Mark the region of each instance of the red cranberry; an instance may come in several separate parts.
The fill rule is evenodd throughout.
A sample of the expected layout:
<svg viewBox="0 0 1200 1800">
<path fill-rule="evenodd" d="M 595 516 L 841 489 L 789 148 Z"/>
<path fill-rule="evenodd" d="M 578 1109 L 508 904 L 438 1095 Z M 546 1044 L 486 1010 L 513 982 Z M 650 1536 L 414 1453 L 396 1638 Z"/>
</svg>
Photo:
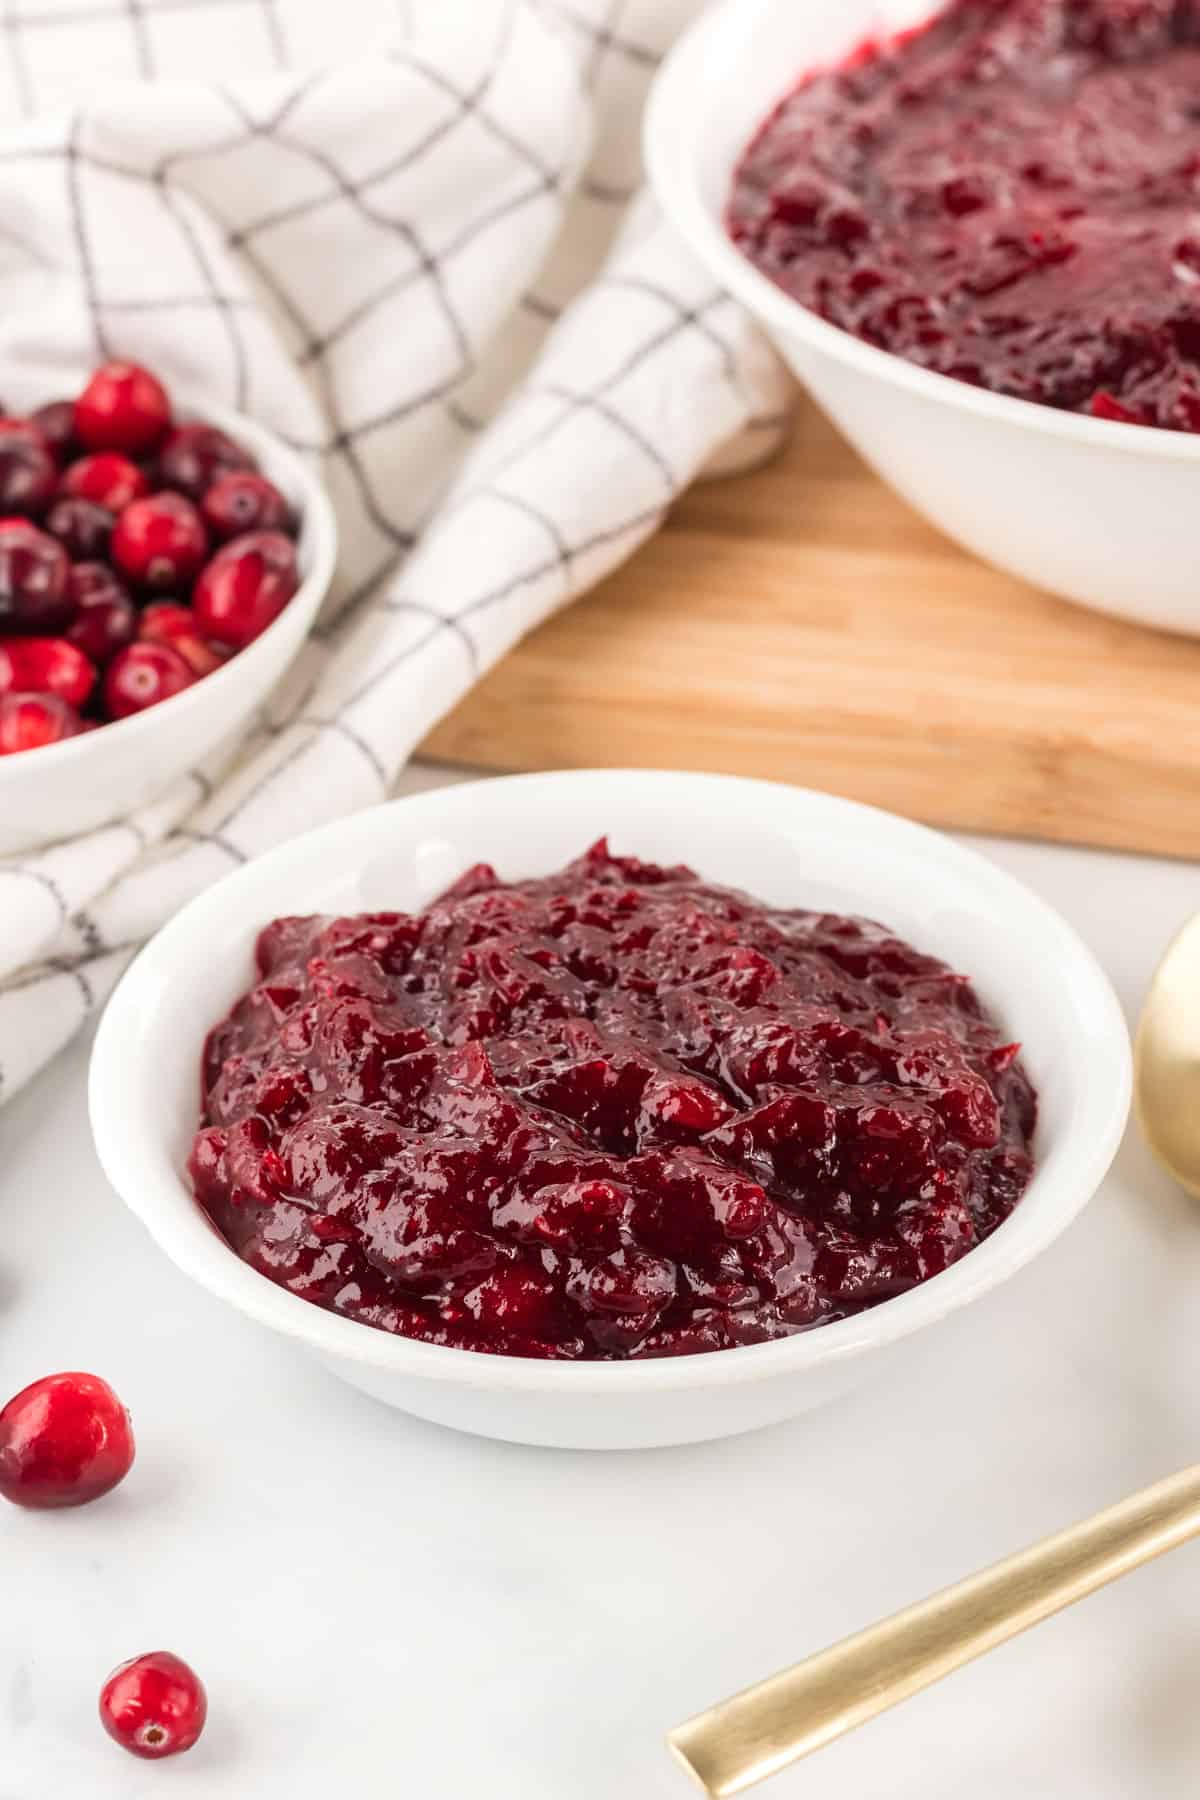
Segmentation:
<svg viewBox="0 0 1200 1800">
<path fill-rule="evenodd" d="M 0 695 L 0 755 L 14 754 L 50 745 L 78 735 L 85 726 L 72 706 L 55 695 L 13 694 Z"/>
<path fill-rule="evenodd" d="M 59 464 L 65 463 L 77 449 L 74 422 L 74 403 L 66 399 L 44 404 L 31 413 L 30 422 L 41 433 Z"/>
<path fill-rule="evenodd" d="M 86 448 L 97 451 L 116 450 L 135 456 L 151 450 L 164 436 L 171 424 L 170 401 L 161 383 L 148 370 L 129 362 L 113 362 L 103 365 L 92 376 L 75 406 L 75 434 Z"/>
<path fill-rule="evenodd" d="M 638 1315 L 660 1312 L 674 1296 L 676 1284 L 675 1271 L 668 1262 L 636 1247 L 621 1249 L 596 1263 L 581 1285 L 580 1303 L 588 1311 Z"/>
<path fill-rule="evenodd" d="M 46 518 L 46 529 L 64 546 L 72 560 L 90 560 L 107 555 L 114 524 L 112 512 L 90 500 L 68 496 L 55 501 Z"/>
<path fill-rule="evenodd" d="M 16 1395 L 0 1412 L 0 1496 L 29 1509 L 61 1508 L 84 1504 L 110 1491 L 126 1476 L 134 1460 L 134 1440 L 129 1416 L 108 1384 L 92 1374 L 72 1372 L 43 1377 Z"/>
<path fill-rule="evenodd" d="M 1093 395 L 1089 407 L 1092 416 L 1114 422 L 1134 424 L 1144 424 L 1145 420 L 1120 402 L 1110 393 L 1104 390 L 1099 390 Z"/>
<path fill-rule="evenodd" d="M 0 692 L 17 692 L 37 694 L 54 694 L 78 709 L 85 704 L 95 683 L 96 671 L 88 657 L 74 644 L 63 638 L 41 637 L 0 638 Z"/>
<path fill-rule="evenodd" d="M 133 603 L 115 575 L 106 565 L 98 562 L 81 562 L 72 567 L 69 578 L 69 593 L 76 615 L 66 634 L 69 640 L 99 665 L 104 665 L 121 649 L 133 641 L 138 632 L 138 615 Z"/>
<path fill-rule="evenodd" d="M 112 539 L 113 564 L 140 587 L 159 592 L 189 586 L 205 560 L 208 544 L 204 524 L 194 504 L 180 494 L 167 491 L 134 501 L 119 515 Z"/>
<path fill-rule="evenodd" d="M 60 492 L 89 500 L 116 514 L 149 491 L 147 476 L 129 459 L 115 452 L 82 457 L 67 468 L 61 479 Z"/>
<path fill-rule="evenodd" d="M 2 418 L 0 422 L 0 511 L 39 514 L 52 500 L 57 483 L 57 466 L 49 445 L 38 429 L 28 421 Z"/>
<path fill-rule="evenodd" d="M 105 675 L 103 693 L 106 710 L 111 719 L 118 720 L 142 711 L 174 696 L 194 683 L 196 675 L 176 649 L 168 645 L 149 642 L 135 642 L 119 652 L 109 665 Z"/>
<path fill-rule="evenodd" d="M 68 594 L 69 560 L 60 543 L 25 520 L 0 520 L 0 630 L 55 631 L 69 622 L 71 610 Z"/>
<path fill-rule="evenodd" d="M 277 618 L 300 585 L 294 547 L 282 533 L 265 531 L 245 535 L 224 546 L 204 568 L 194 588 L 194 609 L 204 636 L 237 651 L 252 642 Z"/>
<path fill-rule="evenodd" d="M 176 603 L 164 602 L 147 606 L 140 617 L 137 633 L 140 640 L 170 645 L 181 655 L 197 676 L 207 675 L 222 665 L 224 658 L 201 637 L 192 608 Z"/>
<path fill-rule="evenodd" d="M 292 520 L 288 503 L 278 489 L 264 477 L 249 471 L 235 471 L 219 476 L 205 494 L 202 505 L 203 516 L 215 539 L 224 541 L 246 532 L 261 530 L 291 531 Z"/>
<path fill-rule="evenodd" d="M 173 1654 L 161 1651 L 144 1654 L 119 1666 L 105 1681 L 99 1704 L 101 1722 L 110 1737 L 133 1755 L 146 1759 L 157 1759 L 186 1752 L 195 1744 L 203 1731 L 207 1714 L 207 1699 L 203 1684 L 189 1665 Z"/>
<path fill-rule="evenodd" d="M 198 423 L 178 426 L 170 432 L 162 448 L 159 460 L 159 473 L 163 485 L 179 491 L 198 502 L 219 476 L 230 471 L 253 471 L 257 467 L 249 453 L 216 427 Z"/>
</svg>

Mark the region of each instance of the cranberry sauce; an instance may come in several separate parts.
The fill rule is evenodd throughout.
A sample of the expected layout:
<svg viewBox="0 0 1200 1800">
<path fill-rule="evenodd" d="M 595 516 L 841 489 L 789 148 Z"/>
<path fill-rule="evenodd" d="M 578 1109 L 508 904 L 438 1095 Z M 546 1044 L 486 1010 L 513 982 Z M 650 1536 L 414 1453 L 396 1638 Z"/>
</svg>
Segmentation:
<svg viewBox="0 0 1200 1800">
<path fill-rule="evenodd" d="M 861 1310 L 930 1278 L 964 1255 L 1009 1215 L 1029 1181 L 1036 1103 L 1029 1081 L 965 978 L 866 920 L 771 908 L 691 874 L 611 856 L 603 841 L 560 874 L 505 885 L 488 866 L 475 867 L 424 913 L 278 919 L 258 940 L 259 980 L 208 1038 L 203 1069 L 204 1120 L 190 1162 L 198 1201 L 245 1261 L 302 1297 L 369 1325 L 436 1344 L 535 1357 L 617 1359 L 725 1349 L 788 1335 Z"/>
<path fill-rule="evenodd" d="M 737 170 L 727 221 L 732 237 L 759 268 L 803 304 L 838 326 L 921 366 L 997 392 L 1099 417 L 1200 432 L 1200 0 L 954 0 L 929 26 L 891 42 L 865 46 L 842 67 L 807 79 L 765 123 Z"/>
</svg>

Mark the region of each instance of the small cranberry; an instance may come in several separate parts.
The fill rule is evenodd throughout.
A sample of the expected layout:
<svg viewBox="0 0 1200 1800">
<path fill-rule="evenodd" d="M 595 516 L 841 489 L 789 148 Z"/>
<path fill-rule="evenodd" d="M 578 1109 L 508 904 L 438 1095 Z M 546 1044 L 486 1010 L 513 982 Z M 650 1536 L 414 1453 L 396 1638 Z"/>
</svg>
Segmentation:
<svg viewBox="0 0 1200 1800">
<path fill-rule="evenodd" d="M 68 1372 L 45 1377 L 22 1390 L 0 1411 L 0 1496 L 29 1509 L 55 1509 L 85 1504 L 109 1492 L 127 1475 L 136 1452 L 129 1416 L 108 1383 L 88 1373 Z"/>
<path fill-rule="evenodd" d="M 45 521 L 47 531 L 59 541 L 73 560 L 85 561 L 103 557 L 107 554 L 114 525 L 113 515 L 106 508 L 86 499 L 67 496 L 57 500 L 52 506 Z"/>
<path fill-rule="evenodd" d="M 291 511 L 285 498 L 275 486 L 263 476 L 249 471 L 233 471 L 219 476 L 205 494 L 202 504 L 203 517 L 215 540 L 226 541 L 245 532 L 261 530 L 291 531 L 292 526 Z"/>
<path fill-rule="evenodd" d="M 58 478 L 56 463 L 49 444 L 37 427 L 27 420 L 0 418 L 0 510 L 34 515 L 41 513 L 53 498 Z"/>
<path fill-rule="evenodd" d="M 128 458 L 116 453 L 105 452 L 84 457 L 69 465 L 61 478 L 60 491 L 65 494 L 90 500 L 116 514 L 148 492 L 149 484 L 145 473 Z"/>
<path fill-rule="evenodd" d="M 140 588 L 161 593 L 188 586 L 203 564 L 208 548 L 207 534 L 197 508 L 182 495 L 168 491 L 134 501 L 120 513 L 113 535 L 111 556 L 116 567 Z"/>
<path fill-rule="evenodd" d="M 0 756 L 24 752 L 56 743 L 79 734 L 85 725 L 73 707 L 55 695 L 11 694 L 0 695 Z"/>
<path fill-rule="evenodd" d="M 0 693 L 19 692 L 31 694 L 54 694 L 76 708 L 84 706 L 96 681 L 96 668 L 79 647 L 63 638 L 47 637 L 0 638 Z"/>
<path fill-rule="evenodd" d="M 57 462 L 61 465 L 68 461 L 78 450 L 78 441 L 75 436 L 74 416 L 75 410 L 73 401 L 61 400 L 44 404 L 31 413 L 30 422 L 42 434 Z"/>
<path fill-rule="evenodd" d="M 59 543 L 26 520 L 0 520 L 0 629 L 38 632 L 58 630 L 68 622 L 71 613 L 68 589 L 69 563 L 67 554 Z"/>
<path fill-rule="evenodd" d="M 184 424 L 172 430 L 163 444 L 159 459 L 159 474 L 163 485 L 180 492 L 195 501 L 200 501 L 219 476 L 230 471 L 255 469 L 254 458 L 218 428 L 203 424 Z"/>
<path fill-rule="evenodd" d="M 103 689 L 105 707 L 110 718 L 118 720 L 142 711 L 174 696 L 193 684 L 197 677 L 184 658 L 172 646 L 149 642 L 135 642 L 116 654 L 106 671 Z"/>
<path fill-rule="evenodd" d="M 75 432 L 82 445 L 93 451 L 119 451 L 133 456 L 152 450 L 171 426 L 171 406 L 164 387 L 152 373 L 136 364 L 114 360 L 95 371 L 75 406 Z"/>
<path fill-rule="evenodd" d="M 104 665 L 121 649 L 134 640 L 138 631 L 138 614 L 131 599 L 111 569 L 101 562 L 81 562 L 72 566 L 69 578 L 69 593 L 74 610 L 74 618 L 66 633 L 68 639 L 99 665 Z"/>
<path fill-rule="evenodd" d="M 197 676 L 207 675 L 222 665 L 224 658 L 201 637 L 192 608 L 177 603 L 163 602 L 147 606 L 141 616 L 136 635 L 143 641 L 170 645 L 182 656 Z"/>
<path fill-rule="evenodd" d="M 196 616 L 204 636 L 235 650 L 246 647 L 273 623 L 296 592 L 299 582 L 294 545 L 279 532 L 249 533 L 226 544 L 203 569 L 196 583 L 193 597 Z"/>
<path fill-rule="evenodd" d="M 582 1303 L 588 1310 L 639 1315 L 660 1312 L 675 1295 L 676 1272 L 669 1262 L 636 1247 L 618 1249 L 593 1266 L 583 1286 Z"/>
<path fill-rule="evenodd" d="M 1114 422 L 1134 424 L 1141 424 L 1145 422 L 1139 415 L 1122 404 L 1110 393 L 1104 390 L 1098 390 L 1091 399 L 1089 410 L 1092 416 Z"/>
<path fill-rule="evenodd" d="M 159 1759 L 182 1753 L 193 1747 L 203 1731 L 207 1715 L 207 1696 L 202 1682 L 186 1662 L 169 1652 L 159 1651 L 141 1655 L 122 1664 L 108 1677 L 101 1691 L 99 1707 L 101 1721 L 108 1735 L 130 1753 L 144 1759 Z"/>
</svg>

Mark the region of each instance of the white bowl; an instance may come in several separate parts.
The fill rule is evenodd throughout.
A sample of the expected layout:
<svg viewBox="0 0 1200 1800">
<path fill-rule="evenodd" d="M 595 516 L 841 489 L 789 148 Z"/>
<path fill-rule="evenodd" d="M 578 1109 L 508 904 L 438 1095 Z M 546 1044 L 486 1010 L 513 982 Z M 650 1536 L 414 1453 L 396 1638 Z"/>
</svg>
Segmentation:
<svg viewBox="0 0 1200 1800">
<path fill-rule="evenodd" d="M 301 459 L 263 426 L 222 406 L 207 404 L 177 408 L 180 420 L 203 420 L 224 430 L 256 457 L 262 470 L 292 504 L 301 525 L 297 551 L 303 582 L 283 612 L 257 640 L 212 674 L 158 706 L 75 739 L 25 753 L 0 757 L 0 855 L 18 853 L 101 826 L 145 803 L 238 736 L 298 653 L 328 589 L 338 550 L 333 512 L 323 487 Z"/>
<path fill-rule="evenodd" d="M 866 1378 L 897 1344 L 1005 1280 L 1055 1239 L 1097 1189 L 1118 1146 L 1130 1102 L 1130 1052 L 1123 1020 L 1108 982 L 1079 938 L 1050 908 L 986 859 L 903 819 L 840 799 L 774 784 L 695 774 L 606 771 L 523 776 L 454 787 L 375 808 L 297 839 L 239 870 L 187 906 L 140 955 L 110 1001 L 97 1035 L 90 1076 L 90 1115 L 102 1165 L 116 1190 L 180 1268 L 241 1311 L 311 1350 L 346 1380 L 400 1409 L 483 1435 L 547 1445 L 608 1448 L 672 1444 L 730 1435 L 801 1413 Z M 1041 1100 L 1036 1174 L 1018 1208 L 991 1238 L 938 1278 L 863 1315 L 778 1342 L 683 1358 L 615 1364 L 547 1363 L 436 1347 L 379 1332 L 291 1295 L 240 1261 L 196 1206 L 183 1170 L 198 1119 L 199 1067 L 205 1034 L 253 981 L 252 947 L 260 927 L 282 913 L 422 908 L 472 862 L 490 860 L 509 878 L 553 871 L 607 830 L 617 851 L 692 865 L 713 881 L 741 885 L 770 902 L 866 913 L 969 973 L 1024 1055 Z"/>
<path fill-rule="evenodd" d="M 1178 631 L 1200 633 L 1200 587 L 1196 576 L 1195 503 L 1200 477 L 1200 437 L 1097 420 L 978 390 L 865 344 L 801 306 L 756 269 L 728 239 L 722 220 L 735 166 L 756 127 L 807 70 L 835 63 L 867 38 L 918 24 L 940 9 L 921 0 L 722 0 L 679 42 L 657 78 L 646 118 L 646 152 L 651 178 L 666 215 L 715 279 L 757 315 L 792 368 L 857 449 L 897 491 L 940 528 L 981 557 L 1055 593 L 1115 614 Z"/>
</svg>

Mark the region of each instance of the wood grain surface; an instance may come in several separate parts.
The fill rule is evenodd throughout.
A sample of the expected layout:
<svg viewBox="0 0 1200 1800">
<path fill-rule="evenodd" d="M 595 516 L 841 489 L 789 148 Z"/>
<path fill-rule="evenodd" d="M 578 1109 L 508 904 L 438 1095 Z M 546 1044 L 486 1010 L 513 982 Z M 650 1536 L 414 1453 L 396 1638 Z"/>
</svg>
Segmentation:
<svg viewBox="0 0 1200 1800">
<path fill-rule="evenodd" d="M 1200 856 L 1200 644 L 1115 621 L 1057 601 L 975 561 L 915 515 L 871 474 L 814 408 L 804 407 L 790 448 L 772 464 L 742 478 L 701 484 L 679 502 L 664 529 L 603 585 L 525 639 L 430 736 L 423 753 L 441 761 L 504 769 L 638 765 L 723 771 L 787 780 L 881 805 L 935 824 L 1190 857 Z"/>
</svg>

